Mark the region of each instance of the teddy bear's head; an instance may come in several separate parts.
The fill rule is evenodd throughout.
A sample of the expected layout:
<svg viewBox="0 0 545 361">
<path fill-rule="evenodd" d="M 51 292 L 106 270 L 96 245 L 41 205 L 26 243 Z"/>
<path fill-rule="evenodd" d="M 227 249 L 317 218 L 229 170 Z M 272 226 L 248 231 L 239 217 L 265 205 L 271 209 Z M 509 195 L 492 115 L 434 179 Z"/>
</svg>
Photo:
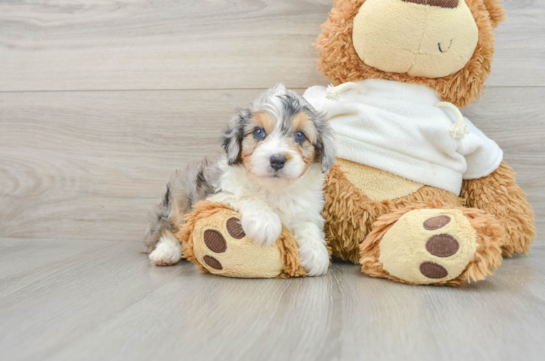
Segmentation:
<svg viewBox="0 0 545 361">
<path fill-rule="evenodd" d="M 504 18 L 505 13 L 498 0 L 335 0 L 334 6 L 317 42 L 320 51 L 319 70 L 335 84 L 372 78 L 379 78 L 421 84 L 434 88 L 441 98 L 463 108 L 480 95 L 483 90 L 485 81 L 490 72 L 494 49 L 494 29 Z"/>
</svg>

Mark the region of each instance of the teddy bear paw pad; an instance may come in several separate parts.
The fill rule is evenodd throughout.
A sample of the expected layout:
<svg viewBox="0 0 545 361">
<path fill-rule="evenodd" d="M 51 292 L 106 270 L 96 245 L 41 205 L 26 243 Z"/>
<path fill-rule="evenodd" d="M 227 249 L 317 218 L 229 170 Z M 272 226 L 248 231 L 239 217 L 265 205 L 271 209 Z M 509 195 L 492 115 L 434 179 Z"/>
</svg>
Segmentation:
<svg viewBox="0 0 545 361">
<path fill-rule="evenodd" d="M 284 268 L 283 259 L 278 247 L 275 243 L 271 247 L 265 248 L 257 245 L 248 238 L 241 225 L 241 221 L 236 212 L 225 210 L 213 216 L 201 219 L 196 224 L 193 233 L 193 244 L 195 256 L 199 263 L 212 274 L 230 277 L 251 278 L 272 278 L 280 275 Z"/>
<path fill-rule="evenodd" d="M 208 266 L 216 270 L 223 270 L 223 267 L 219 261 L 213 257 L 206 255 L 203 258 L 203 259 Z"/>
<path fill-rule="evenodd" d="M 380 261 L 383 265 L 384 270 L 396 277 L 415 284 L 428 284 L 451 280 L 459 276 L 466 268 L 474 256 L 477 249 L 477 235 L 475 230 L 460 210 L 436 209 L 412 210 L 402 216 L 385 234 L 380 244 Z"/>
<path fill-rule="evenodd" d="M 423 225 L 426 230 L 435 230 L 440 229 L 444 227 L 451 222 L 451 218 L 450 217 L 445 215 L 441 215 L 441 216 L 432 217 L 432 218 L 426 220 Z"/>
<path fill-rule="evenodd" d="M 227 249 L 227 242 L 223 236 L 219 231 L 211 229 L 207 229 L 204 233 L 203 239 L 207 247 L 214 253 L 224 253 Z M 244 238 L 245 234 L 238 218 L 232 217 L 226 222 L 226 228 L 229 234 L 235 239 L 240 239 Z M 223 267 L 217 259 L 211 256 L 207 255 L 202 258 L 207 265 L 215 270 L 223 270 Z"/>
<path fill-rule="evenodd" d="M 227 221 L 226 226 L 227 230 L 232 237 L 236 239 L 241 239 L 245 237 L 246 235 L 242 227 L 241 222 L 238 218 L 232 217 Z"/>
<path fill-rule="evenodd" d="M 458 251 L 460 247 L 459 243 L 453 236 L 446 234 L 440 234 L 431 237 L 426 244 L 426 250 L 431 254 L 438 257 L 443 258 L 449 257 L 455 255 Z"/>
<path fill-rule="evenodd" d="M 203 238 L 206 245 L 212 252 L 217 253 L 224 253 L 227 249 L 227 243 L 224 237 L 219 231 L 209 229 L 204 232 Z"/>
<path fill-rule="evenodd" d="M 445 268 L 438 264 L 431 262 L 425 262 L 420 265 L 420 272 L 425 276 L 432 279 L 440 279 L 444 278 L 448 276 L 448 272 Z"/>
</svg>

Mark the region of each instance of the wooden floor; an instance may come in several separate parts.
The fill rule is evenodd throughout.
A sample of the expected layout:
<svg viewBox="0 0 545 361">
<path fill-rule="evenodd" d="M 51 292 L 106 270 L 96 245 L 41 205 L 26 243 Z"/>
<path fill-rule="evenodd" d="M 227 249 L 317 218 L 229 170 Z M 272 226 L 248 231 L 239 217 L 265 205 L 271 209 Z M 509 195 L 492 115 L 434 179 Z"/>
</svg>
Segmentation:
<svg viewBox="0 0 545 361">
<path fill-rule="evenodd" d="M 144 360 L 167 359 L 198 360 L 476 360 L 544 360 L 545 350 L 545 91 L 545 2 L 541 0 L 504 0 L 509 19 L 497 29 L 496 57 L 485 95 L 462 112 L 504 149 L 506 161 L 518 171 L 518 182 L 529 197 L 536 213 L 538 236 L 529 257 L 520 256 L 504 261 L 504 265 L 489 280 L 460 289 L 405 286 L 363 276 L 356 265 L 334 264 L 326 277 L 300 280 L 235 280 L 204 275 L 188 262 L 171 268 L 152 268 L 139 248 L 147 212 L 162 191 L 171 170 L 219 150 L 219 131 L 237 107 L 245 106 L 260 92 L 280 81 L 300 92 L 312 85 L 329 83 L 315 71 L 317 52 L 312 47 L 333 0 L 39 0 L 31 1 L 0 1 L 0 360 Z"/>
<path fill-rule="evenodd" d="M 534 247 L 531 258 L 519 256 L 505 261 L 494 277 L 461 289 L 407 286 L 362 275 L 358 267 L 348 264 L 334 264 L 326 276 L 312 279 L 264 280 L 226 279 L 203 274 L 187 261 L 170 268 L 150 267 L 136 242 L 4 239 L 0 244 L 0 359 L 9 360 L 279 360 L 542 360 L 545 352 L 545 247 L 541 244 Z"/>
</svg>

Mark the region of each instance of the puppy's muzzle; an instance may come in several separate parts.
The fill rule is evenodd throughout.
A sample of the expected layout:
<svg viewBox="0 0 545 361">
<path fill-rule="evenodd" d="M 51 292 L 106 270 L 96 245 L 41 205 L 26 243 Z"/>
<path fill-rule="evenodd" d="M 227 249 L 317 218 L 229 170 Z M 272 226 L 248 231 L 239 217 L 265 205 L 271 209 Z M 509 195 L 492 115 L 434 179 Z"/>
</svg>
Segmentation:
<svg viewBox="0 0 545 361">
<path fill-rule="evenodd" d="M 271 168 L 272 168 L 277 171 L 281 169 L 285 166 L 287 159 L 284 155 L 274 155 L 270 157 L 270 162 Z"/>
</svg>

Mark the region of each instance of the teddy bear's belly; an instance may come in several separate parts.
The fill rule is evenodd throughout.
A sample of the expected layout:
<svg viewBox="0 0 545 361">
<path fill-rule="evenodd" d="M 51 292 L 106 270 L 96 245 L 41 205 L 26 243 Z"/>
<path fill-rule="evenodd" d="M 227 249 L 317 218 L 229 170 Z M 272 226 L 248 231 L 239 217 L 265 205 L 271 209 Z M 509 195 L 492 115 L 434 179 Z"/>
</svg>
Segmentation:
<svg viewBox="0 0 545 361">
<path fill-rule="evenodd" d="M 344 175 L 354 186 L 363 192 L 369 198 L 376 201 L 391 200 L 407 196 L 416 192 L 425 185 L 408 180 L 396 175 L 368 166 L 343 159 L 338 158 L 337 161 L 343 171 L 348 172 Z"/>
</svg>

